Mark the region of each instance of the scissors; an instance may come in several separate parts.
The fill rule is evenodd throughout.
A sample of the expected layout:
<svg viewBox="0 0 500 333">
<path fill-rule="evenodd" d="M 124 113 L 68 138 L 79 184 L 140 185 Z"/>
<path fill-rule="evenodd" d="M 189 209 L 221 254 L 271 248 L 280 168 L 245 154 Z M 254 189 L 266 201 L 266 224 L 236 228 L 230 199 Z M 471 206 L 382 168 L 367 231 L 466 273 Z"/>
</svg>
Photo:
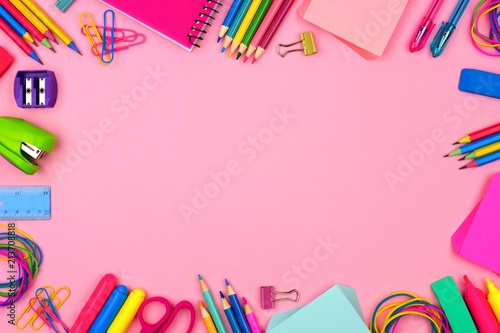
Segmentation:
<svg viewBox="0 0 500 333">
<path fill-rule="evenodd" d="M 152 297 L 143 302 L 138 311 L 138 316 L 141 327 L 140 333 L 161 333 L 165 332 L 172 323 L 180 310 L 187 309 L 190 313 L 190 321 L 189 326 L 186 333 L 190 333 L 194 326 L 196 319 L 196 313 L 194 308 L 192 304 L 187 301 L 183 301 L 179 302 L 176 306 L 172 308 L 172 306 L 168 300 L 162 297 Z M 143 313 L 147 305 L 155 302 L 161 303 L 165 308 L 165 312 L 161 319 L 154 324 L 147 323 L 144 317 Z"/>
</svg>

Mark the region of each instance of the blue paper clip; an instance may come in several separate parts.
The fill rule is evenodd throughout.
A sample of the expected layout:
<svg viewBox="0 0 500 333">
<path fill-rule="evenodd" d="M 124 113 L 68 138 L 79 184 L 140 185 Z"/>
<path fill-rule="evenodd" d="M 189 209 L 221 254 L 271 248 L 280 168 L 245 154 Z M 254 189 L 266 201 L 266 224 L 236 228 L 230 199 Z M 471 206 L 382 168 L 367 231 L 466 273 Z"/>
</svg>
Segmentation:
<svg viewBox="0 0 500 333">
<path fill-rule="evenodd" d="M 114 11 L 110 10 L 106 10 L 104 13 L 104 23 L 102 48 L 101 57 L 102 62 L 109 64 L 113 61 L 114 57 L 115 49 L 115 15 Z M 111 28 L 108 28 L 107 19 L 108 16 L 107 13 L 111 13 Z M 105 56 L 106 54 L 109 60 L 105 60 Z M 110 37 L 107 36 L 108 32 L 110 32 Z M 110 45 L 107 44 L 110 43 Z"/>
</svg>

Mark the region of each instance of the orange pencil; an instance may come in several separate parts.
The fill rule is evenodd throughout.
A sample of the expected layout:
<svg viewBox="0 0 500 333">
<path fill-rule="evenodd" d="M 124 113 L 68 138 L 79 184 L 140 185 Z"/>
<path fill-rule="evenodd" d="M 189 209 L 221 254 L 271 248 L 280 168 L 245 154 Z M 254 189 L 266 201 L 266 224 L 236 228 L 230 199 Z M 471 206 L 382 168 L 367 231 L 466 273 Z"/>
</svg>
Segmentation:
<svg viewBox="0 0 500 333">
<path fill-rule="evenodd" d="M 201 312 L 202 317 L 206 327 L 208 333 L 217 333 L 217 331 L 213 321 L 207 309 L 206 309 L 201 301 L 199 301 L 199 304 Z"/>
</svg>

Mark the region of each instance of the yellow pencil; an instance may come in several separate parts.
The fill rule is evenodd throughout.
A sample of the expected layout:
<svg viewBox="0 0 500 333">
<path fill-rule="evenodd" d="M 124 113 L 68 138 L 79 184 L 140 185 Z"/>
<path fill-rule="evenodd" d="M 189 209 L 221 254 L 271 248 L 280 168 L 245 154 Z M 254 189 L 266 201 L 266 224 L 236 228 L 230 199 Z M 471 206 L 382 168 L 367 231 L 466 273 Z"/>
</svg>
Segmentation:
<svg viewBox="0 0 500 333">
<path fill-rule="evenodd" d="M 57 43 L 57 41 L 49 29 L 44 25 L 42 21 L 41 21 L 19 0 L 9 0 L 37 29 L 38 30 L 44 35 L 50 39 Z"/>
<path fill-rule="evenodd" d="M 44 23 L 47 27 L 49 29 L 65 44 L 77 53 L 81 54 L 81 53 L 76 46 L 71 37 L 65 33 L 63 29 L 54 22 L 36 3 L 31 0 L 21 0 L 22 3 Z"/>
<path fill-rule="evenodd" d="M 494 143 L 478 149 L 468 154 L 464 159 L 473 159 L 487 155 L 500 150 L 500 142 L 495 142 L 497 143 Z"/>
<path fill-rule="evenodd" d="M 208 333 L 217 333 L 217 331 L 213 321 L 207 309 L 206 309 L 201 301 L 199 301 L 200 308 L 201 310 L 201 314 L 206 327 Z"/>
<path fill-rule="evenodd" d="M 263 0 L 253 0 L 253 1 L 248 10 L 231 44 L 230 51 L 228 57 L 231 57 L 236 50 L 240 44 L 244 36 L 254 17 L 262 1 Z"/>
</svg>

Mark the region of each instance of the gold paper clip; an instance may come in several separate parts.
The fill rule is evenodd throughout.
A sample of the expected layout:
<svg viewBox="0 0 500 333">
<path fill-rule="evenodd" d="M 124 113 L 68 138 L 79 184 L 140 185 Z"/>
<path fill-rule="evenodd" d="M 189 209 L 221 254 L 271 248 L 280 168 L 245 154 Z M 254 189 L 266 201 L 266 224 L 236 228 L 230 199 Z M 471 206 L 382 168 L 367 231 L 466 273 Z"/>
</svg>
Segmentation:
<svg viewBox="0 0 500 333">
<path fill-rule="evenodd" d="M 87 12 L 83 12 L 79 17 L 79 20 L 83 31 L 87 37 L 92 47 L 99 43 L 103 43 L 102 37 L 91 15 Z M 104 62 L 101 58 L 101 56 L 98 56 L 98 60 L 103 66 L 107 66 L 109 63 Z M 110 54 L 107 52 L 106 57 L 109 62 L 112 60 Z M 89 22 L 84 24 L 84 17 Z"/>
<path fill-rule="evenodd" d="M 317 53 L 317 51 L 312 33 L 312 32 L 301 33 L 301 40 L 298 41 L 294 43 L 288 44 L 278 44 L 276 50 L 278 54 L 282 57 L 285 57 L 289 52 L 303 51 L 306 56 Z M 280 50 L 282 48 L 287 48 L 294 45 L 299 44 L 297 43 L 302 43 L 302 49 L 298 49 L 288 50 L 284 53 L 281 53 Z"/>
<path fill-rule="evenodd" d="M 15 323 L 15 327 L 20 330 L 24 329 L 29 325 L 32 330 L 38 331 L 43 327 L 45 323 L 40 317 L 41 314 L 43 314 L 43 310 L 40 308 L 33 314 L 29 318 L 22 326 L 19 323 L 24 315 L 28 314 L 37 302 L 37 298 L 43 297 L 43 291 L 41 287 L 37 293 L 35 298 L 30 299 L 29 303 L 17 319 Z M 66 286 L 62 286 L 55 291 L 52 286 L 48 285 L 43 287 L 44 289 L 49 291 L 50 298 L 53 303 L 56 310 L 60 308 L 69 297 L 71 293 L 70 289 Z M 66 290 L 66 295 L 62 297 L 59 293 L 63 290 Z M 38 319 L 41 323 L 36 326 L 35 324 Z"/>
</svg>

